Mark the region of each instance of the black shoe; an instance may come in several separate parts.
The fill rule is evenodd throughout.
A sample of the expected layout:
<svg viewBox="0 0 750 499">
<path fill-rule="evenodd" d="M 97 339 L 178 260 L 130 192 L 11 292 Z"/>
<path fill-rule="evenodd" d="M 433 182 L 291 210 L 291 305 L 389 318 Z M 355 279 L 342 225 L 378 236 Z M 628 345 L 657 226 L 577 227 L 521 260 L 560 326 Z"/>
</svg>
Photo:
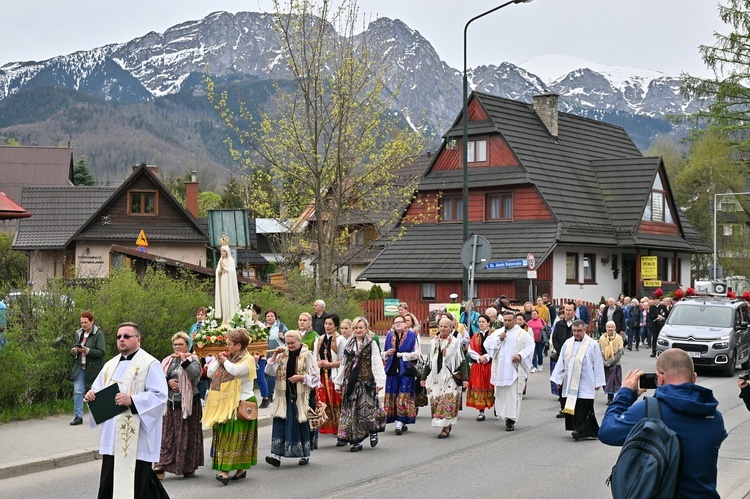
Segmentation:
<svg viewBox="0 0 750 499">
<path fill-rule="evenodd" d="M 336 447 L 342 447 L 347 445 L 349 443 L 346 441 L 341 439 L 337 439 Z"/>
<path fill-rule="evenodd" d="M 485 416 L 484 412 L 480 412 L 476 419 L 478 421 L 485 421 Z"/>
<path fill-rule="evenodd" d="M 371 433 L 369 437 L 371 447 L 376 447 L 378 443 L 378 437 L 377 433 Z"/>
<path fill-rule="evenodd" d="M 83 419 L 78 417 L 76 417 L 69 423 L 71 426 L 80 425 L 83 423 Z"/>
<path fill-rule="evenodd" d="M 402 428 L 398 427 L 395 430 L 395 434 L 398 435 L 402 435 L 403 431 L 402 432 Z"/>
<path fill-rule="evenodd" d="M 352 446 L 350 450 L 352 452 L 358 452 L 362 450 L 363 448 L 361 444 L 362 443 L 357 443 L 353 445 Z"/>
<path fill-rule="evenodd" d="M 650 357 L 654 358 L 655 356 L 656 358 L 656 355 L 652 353 L 651 355 L 650 353 Z"/>
<path fill-rule="evenodd" d="M 161 469 L 154 469 L 153 471 L 159 480 L 163 480 L 165 477 L 165 471 Z"/>
<path fill-rule="evenodd" d="M 278 468 L 278 466 L 279 468 L 281 463 L 279 459 L 273 456 L 266 456 L 265 459 L 266 462 L 271 465 Z"/>
<path fill-rule="evenodd" d="M 224 477 L 219 474 L 218 473 L 215 477 L 217 481 L 219 481 L 224 485 L 226 486 L 229 482 L 230 481 L 230 477 Z"/>
<path fill-rule="evenodd" d="M 259 408 L 264 409 L 262 408 L 267 408 L 270 404 L 269 399 L 267 398 L 263 398 Z"/>
<path fill-rule="evenodd" d="M 560 411 L 556 416 L 556 418 L 565 418 L 566 416 L 566 414 L 562 411 Z"/>
<path fill-rule="evenodd" d="M 578 441 L 581 438 L 579 433 L 576 431 L 572 431 L 571 434 L 574 440 Z"/>
<path fill-rule="evenodd" d="M 626 348 L 630 351 L 632 351 L 632 347 L 628 347 Z"/>
<path fill-rule="evenodd" d="M 506 419 L 505 431 L 514 431 L 514 427 L 515 421 L 510 419 Z"/>
<path fill-rule="evenodd" d="M 303 466 L 309 464 L 309 457 L 302 457 L 304 458 L 300 458 L 298 462 L 298 465 Z"/>
<path fill-rule="evenodd" d="M 242 473 L 237 472 L 233 475 L 232 475 L 228 478 L 233 481 L 240 480 L 246 478 L 247 474 L 247 470 L 243 470 Z"/>
</svg>

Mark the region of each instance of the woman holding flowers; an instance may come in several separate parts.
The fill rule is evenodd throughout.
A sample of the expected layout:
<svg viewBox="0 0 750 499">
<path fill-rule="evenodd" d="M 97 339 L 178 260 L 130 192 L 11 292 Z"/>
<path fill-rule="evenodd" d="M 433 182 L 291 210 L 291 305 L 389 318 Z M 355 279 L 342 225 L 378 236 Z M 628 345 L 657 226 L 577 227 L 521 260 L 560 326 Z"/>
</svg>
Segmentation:
<svg viewBox="0 0 750 499">
<path fill-rule="evenodd" d="M 319 370 L 314 354 L 303 344 L 300 332 L 296 330 L 290 330 L 285 335 L 286 347 L 279 346 L 268 360 L 266 373 L 276 376 L 274 400 L 272 407 L 273 424 L 272 429 L 271 455 L 265 458 L 266 462 L 277 468 L 281 463 L 281 457 L 299 458 L 298 465 L 307 465 L 313 448 L 312 441 L 312 434 L 307 417 L 311 393 L 319 384 Z"/>
<path fill-rule="evenodd" d="M 248 421 L 237 419 L 236 412 L 240 400 L 258 403 L 253 391 L 253 384 L 256 374 L 254 358 L 247 350 L 250 339 L 245 329 L 231 329 L 226 332 L 226 351 L 219 353 L 215 360 L 208 364 L 207 370 L 211 383 L 204 414 L 203 424 L 213 428 L 212 452 L 212 468 L 219 471 L 215 478 L 225 485 L 231 480 L 238 480 L 246 477 L 246 470 L 257 463 L 257 420 Z M 236 470 L 234 474 L 230 475 L 231 470 Z"/>
</svg>

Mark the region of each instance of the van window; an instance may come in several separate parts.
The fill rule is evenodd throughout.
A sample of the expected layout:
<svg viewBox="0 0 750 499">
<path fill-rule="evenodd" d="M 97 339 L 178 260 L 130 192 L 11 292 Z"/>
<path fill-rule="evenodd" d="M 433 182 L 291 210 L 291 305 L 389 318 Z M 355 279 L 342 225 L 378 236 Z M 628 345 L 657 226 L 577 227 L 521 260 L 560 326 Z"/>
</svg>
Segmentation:
<svg viewBox="0 0 750 499">
<path fill-rule="evenodd" d="M 667 322 L 671 325 L 676 325 L 718 327 L 731 327 L 733 324 L 733 309 L 725 307 L 697 306 L 686 306 L 674 306 L 668 317 Z"/>
</svg>

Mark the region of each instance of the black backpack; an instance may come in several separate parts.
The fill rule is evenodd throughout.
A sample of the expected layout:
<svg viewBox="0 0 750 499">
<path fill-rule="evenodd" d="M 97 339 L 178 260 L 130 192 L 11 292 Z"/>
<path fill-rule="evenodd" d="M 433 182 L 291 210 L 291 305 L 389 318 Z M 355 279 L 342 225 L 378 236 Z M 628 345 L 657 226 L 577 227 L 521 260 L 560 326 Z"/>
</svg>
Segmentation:
<svg viewBox="0 0 750 499">
<path fill-rule="evenodd" d="M 680 437 L 663 422 L 658 398 L 644 397 L 646 401 L 646 417 L 633 426 L 622 448 L 606 484 L 611 487 L 612 497 L 617 499 L 634 498 L 653 498 L 666 499 L 679 497 L 682 467 L 683 463 L 682 448 Z"/>
</svg>

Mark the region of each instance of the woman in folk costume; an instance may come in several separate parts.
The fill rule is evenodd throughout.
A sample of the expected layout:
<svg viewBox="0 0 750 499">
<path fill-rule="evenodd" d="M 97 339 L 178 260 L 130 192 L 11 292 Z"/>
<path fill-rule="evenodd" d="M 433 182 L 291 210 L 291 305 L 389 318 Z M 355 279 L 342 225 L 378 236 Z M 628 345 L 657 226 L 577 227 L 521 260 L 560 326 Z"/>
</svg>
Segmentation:
<svg viewBox="0 0 750 499">
<path fill-rule="evenodd" d="M 386 423 L 396 422 L 395 433 L 400 435 L 409 428 L 406 425 L 415 423 L 417 410 L 415 400 L 415 370 L 411 362 L 417 360 L 421 354 L 419 338 L 416 333 L 407 327 L 405 316 L 395 316 L 393 323 L 393 327 L 388 333 L 385 340 L 383 356 L 385 363 L 386 378 L 384 408 L 386 415 Z"/>
<path fill-rule="evenodd" d="M 266 462 L 278 468 L 281 463 L 281 457 L 299 458 L 298 465 L 307 465 L 313 448 L 312 435 L 307 416 L 311 394 L 319 385 L 319 370 L 314 353 L 303 344 L 300 332 L 296 330 L 290 330 L 285 335 L 286 346 L 279 346 L 267 363 L 266 373 L 277 377 L 272 408 L 273 423 L 272 430 L 271 455 L 265 458 Z"/>
<path fill-rule="evenodd" d="M 342 364 L 334 384 L 343 392 L 338 438 L 352 444 L 351 452 L 362 451 L 362 441 L 369 436 L 370 446 L 375 447 L 378 443 L 378 433 L 385 430 L 385 415 L 378 398 L 378 393 L 385 385 L 386 377 L 379 349 L 374 340 L 367 321 L 364 317 L 358 317 L 353 320 L 353 337 L 347 342 L 343 355 Z"/>
<path fill-rule="evenodd" d="M 328 416 L 328 420 L 318 428 L 320 433 L 325 434 L 338 435 L 338 427 L 341 410 L 341 396 L 337 391 L 333 381 L 338 373 L 346 341 L 338 332 L 340 321 L 339 315 L 331 314 L 324 321 L 325 333 L 316 340 L 315 348 L 316 360 L 320 369 L 320 386 L 315 390 L 316 396 L 316 402 L 326 403 L 326 412 Z M 347 443 L 339 439 L 336 446 L 343 446 Z"/>
<path fill-rule="evenodd" d="M 212 451 L 212 468 L 219 471 L 215 478 L 225 485 L 231 480 L 238 480 L 246 477 L 246 470 L 257 463 L 257 420 L 249 421 L 238 419 L 236 415 L 238 405 L 240 400 L 258 403 L 253 391 L 253 382 L 256 376 L 255 361 L 247 350 L 249 337 L 245 329 L 234 329 L 227 332 L 227 351 L 219 354 L 214 361 L 207 365 L 207 374 L 211 380 L 210 389 L 204 413 L 203 424 L 213 428 Z M 230 470 L 237 470 L 230 476 Z"/>
<path fill-rule="evenodd" d="M 163 424 L 160 460 L 153 470 L 161 480 L 166 472 L 187 477 L 194 475 L 196 469 L 203 464 L 204 457 L 203 442 L 201 397 L 198 388 L 198 383 L 201 377 L 202 368 L 197 356 L 188 352 L 189 336 L 183 332 L 177 332 L 172 338 L 173 354 L 162 360 L 162 365 L 169 389 L 167 408 L 163 418 Z"/>
<path fill-rule="evenodd" d="M 478 321 L 479 330 L 473 336 L 470 342 L 468 353 L 472 360 L 474 361 L 470 368 L 469 385 L 466 403 L 467 407 L 474 407 L 480 411 L 476 421 L 484 421 L 485 417 L 484 410 L 493 407 L 495 398 L 494 392 L 494 388 L 490 382 L 492 365 L 492 358 L 484 347 L 484 342 L 490 333 L 490 318 L 485 314 L 480 314 Z"/>
<path fill-rule="evenodd" d="M 221 256 L 216 266 L 215 303 L 215 317 L 221 318 L 221 324 L 228 324 L 232 319 L 239 306 L 239 294 L 236 267 L 235 263 L 228 245 L 228 238 L 224 235 L 221 239 L 221 245 L 220 250 Z"/>
<path fill-rule="evenodd" d="M 452 320 L 443 317 L 439 323 L 439 335 L 431 341 L 428 362 L 423 371 L 421 385 L 428 387 L 432 419 L 432 426 L 443 428 L 437 438 L 449 438 L 453 426 L 457 421 L 458 412 L 462 395 L 462 388 L 468 387 L 468 367 L 461 346 L 461 342 L 451 334 L 453 330 Z"/>
<path fill-rule="evenodd" d="M 607 405 L 612 402 L 617 391 L 621 388 L 622 382 L 622 369 L 619 363 L 623 353 L 624 344 L 622 338 L 616 331 L 616 325 L 614 321 L 607 321 L 605 334 L 600 337 L 599 343 L 602 353 L 606 383 L 605 384 L 605 392 L 608 398 Z"/>
</svg>

